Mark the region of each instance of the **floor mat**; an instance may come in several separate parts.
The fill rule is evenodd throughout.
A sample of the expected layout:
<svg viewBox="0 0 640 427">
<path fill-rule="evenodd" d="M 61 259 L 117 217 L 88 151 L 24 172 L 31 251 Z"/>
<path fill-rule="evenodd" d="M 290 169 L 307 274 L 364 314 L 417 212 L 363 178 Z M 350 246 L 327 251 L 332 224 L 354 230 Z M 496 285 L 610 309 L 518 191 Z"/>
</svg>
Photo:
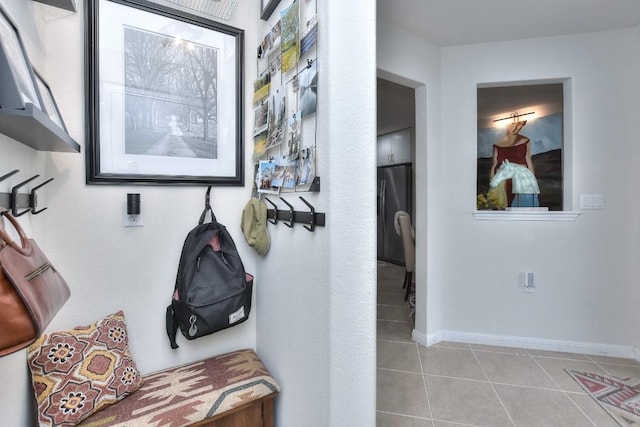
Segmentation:
<svg viewBox="0 0 640 427">
<path fill-rule="evenodd" d="M 597 403 L 611 415 L 618 424 L 625 427 L 630 426 L 640 426 L 640 380 L 628 378 L 624 379 L 606 375 L 587 372 L 582 372 L 566 369 L 566 371 Z"/>
</svg>

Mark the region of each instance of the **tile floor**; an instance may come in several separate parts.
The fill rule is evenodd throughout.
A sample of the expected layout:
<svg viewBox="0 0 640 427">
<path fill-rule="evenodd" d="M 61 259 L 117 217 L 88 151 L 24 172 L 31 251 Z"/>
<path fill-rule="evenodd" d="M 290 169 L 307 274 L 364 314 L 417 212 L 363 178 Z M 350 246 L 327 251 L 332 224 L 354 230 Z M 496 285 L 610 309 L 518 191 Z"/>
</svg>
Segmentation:
<svg viewBox="0 0 640 427">
<path fill-rule="evenodd" d="M 402 291 L 403 268 L 390 264 L 378 262 L 377 370 L 377 427 L 532 426 L 583 426 L 614 427 L 618 424 L 574 382 L 563 369 L 571 369 L 606 373 L 621 377 L 640 377 L 640 363 L 626 359 L 461 343 L 442 342 L 428 348 L 411 341 L 412 324 Z"/>
</svg>

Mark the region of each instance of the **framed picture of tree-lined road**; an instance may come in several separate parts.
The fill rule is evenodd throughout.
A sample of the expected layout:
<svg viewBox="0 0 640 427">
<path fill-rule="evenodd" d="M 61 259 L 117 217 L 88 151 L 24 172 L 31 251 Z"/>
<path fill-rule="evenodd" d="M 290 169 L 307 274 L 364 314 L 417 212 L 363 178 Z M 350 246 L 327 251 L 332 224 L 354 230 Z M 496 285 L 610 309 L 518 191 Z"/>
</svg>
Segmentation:
<svg viewBox="0 0 640 427">
<path fill-rule="evenodd" d="M 89 0 L 86 11 L 87 45 L 87 184 L 219 185 L 243 185 L 243 54 L 244 32 L 239 29 L 143 0 Z"/>
</svg>

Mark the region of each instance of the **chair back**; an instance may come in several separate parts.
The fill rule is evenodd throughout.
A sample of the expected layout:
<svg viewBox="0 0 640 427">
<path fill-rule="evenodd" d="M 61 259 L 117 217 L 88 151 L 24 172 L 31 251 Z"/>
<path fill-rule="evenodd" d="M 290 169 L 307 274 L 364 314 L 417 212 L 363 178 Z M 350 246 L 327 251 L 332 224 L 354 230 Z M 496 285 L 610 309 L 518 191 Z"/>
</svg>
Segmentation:
<svg viewBox="0 0 640 427">
<path fill-rule="evenodd" d="M 415 268 L 415 241 L 413 236 L 410 216 L 406 213 L 400 213 L 397 217 L 400 230 L 400 234 L 402 238 L 405 261 L 405 267 L 407 272 L 414 272 Z"/>
</svg>

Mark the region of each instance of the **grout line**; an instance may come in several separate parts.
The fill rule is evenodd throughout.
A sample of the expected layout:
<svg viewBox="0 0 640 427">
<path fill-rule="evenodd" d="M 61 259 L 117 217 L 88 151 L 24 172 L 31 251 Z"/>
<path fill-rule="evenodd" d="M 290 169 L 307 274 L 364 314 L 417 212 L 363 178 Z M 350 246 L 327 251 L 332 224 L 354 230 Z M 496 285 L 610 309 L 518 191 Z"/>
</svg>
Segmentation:
<svg viewBox="0 0 640 427">
<path fill-rule="evenodd" d="M 554 383 L 558 390 L 560 390 L 564 391 L 562 387 L 560 385 L 547 371 L 536 359 L 535 357 L 530 354 L 528 354 L 528 356 L 547 376 L 550 380 Z"/>
<path fill-rule="evenodd" d="M 500 397 L 496 389 L 494 384 L 489 377 L 485 369 L 480 362 L 476 354 L 474 349 L 470 345 L 471 351 L 475 359 L 488 381 L 495 395 L 505 411 L 509 419 L 514 427 L 516 427 L 516 424 L 510 413 L 506 407 L 506 406 Z"/>
<path fill-rule="evenodd" d="M 598 361 L 594 359 L 588 355 L 585 356 L 592 362 L 595 363 L 598 368 L 604 371 L 607 375 L 614 376 L 611 371 L 610 371 Z"/>
<path fill-rule="evenodd" d="M 451 424 L 454 425 L 468 427 L 485 427 L 483 426 L 474 424 L 470 424 L 452 421 L 435 419 L 434 417 L 433 421 L 434 423 L 437 422 L 443 422 L 447 424 L 447 425 Z"/>
<path fill-rule="evenodd" d="M 426 379 L 422 362 L 419 345 L 418 343 L 414 343 L 415 347 L 415 349 L 417 352 L 420 369 L 423 382 L 424 389 L 427 401 L 427 405 L 428 407 L 429 413 L 432 419 L 432 425 L 435 426 L 435 422 L 433 420 L 434 415 L 432 409 L 430 402 L 429 394 L 426 382 Z"/>
<path fill-rule="evenodd" d="M 410 371 L 398 369 L 386 368 L 381 367 L 377 367 L 378 370 L 380 370 L 392 372 L 404 373 L 417 375 L 421 375 L 421 372 L 414 371 Z"/>
<path fill-rule="evenodd" d="M 413 343 L 413 342 L 409 340 L 405 341 L 390 339 L 382 339 L 378 338 L 377 341 L 387 342 L 392 343 L 411 344 Z"/>
<path fill-rule="evenodd" d="M 377 413 L 405 417 L 419 420 L 434 421 L 430 418 L 427 418 L 418 416 L 405 414 L 388 411 L 378 410 L 376 410 Z"/>
<path fill-rule="evenodd" d="M 574 405 L 586 418 L 593 426 L 597 427 L 597 425 L 582 409 L 569 395 L 557 381 L 553 377 L 538 361 L 533 355 L 529 355 L 534 362 L 552 381 L 559 389 Z"/>
<path fill-rule="evenodd" d="M 544 359 L 559 360 L 574 362 L 591 362 L 593 361 L 587 359 L 583 359 L 564 357 L 560 357 L 544 356 L 532 354 L 529 355 L 536 358 Z"/>
<path fill-rule="evenodd" d="M 441 342 L 439 342 L 429 347 L 436 348 L 443 348 L 459 350 L 471 351 L 471 349 L 468 343 L 450 343 L 451 345 Z M 467 346 L 465 347 L 461 347 L 458 345 L 463 344 Z M 428 347 L 424 346 L 422 346 L 426 348 Z"/>
<path fill-rule="evenodd" d="M 386 339 L 378 338 L 377 341 L 380 342 L 398 343 L 403 344 L 415 344 L 415 342 L 408 340 L 410 341 L 400 341 L 392 339 Z"/>
<path fill-rule="evenodd" d="M 565 394 L 567 397 L 574 405 L 586 418 L 593 426 L 597 427 L 597 425 L 575 401 L 566 393 Z"/>
</svg>

